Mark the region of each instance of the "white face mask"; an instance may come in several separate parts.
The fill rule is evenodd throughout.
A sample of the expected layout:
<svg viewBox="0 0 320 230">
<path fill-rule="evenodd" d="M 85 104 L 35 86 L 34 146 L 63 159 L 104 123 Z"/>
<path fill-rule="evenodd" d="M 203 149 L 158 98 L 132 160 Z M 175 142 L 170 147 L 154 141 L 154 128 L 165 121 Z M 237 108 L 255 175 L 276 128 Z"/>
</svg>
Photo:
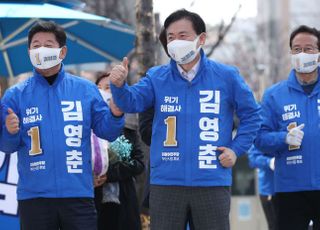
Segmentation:
<svg viewBox="0 0 320 230">
<path fill-rule="evenodd" d="M 309 54 L 301 52 L 301 53 L 296 54 L 292 54 L 291 59 L 291 63 L 294 69 L 299 73 L 310 73 L 314 71 L 318 66 L 319 53 L 313 54 Z"/>
<path fill-rule="evenodd" d="M 35 68 L 42 69 L 48 69 L 57 65 L 61 63 L 62 59 L 59 58 L 60 53 L 62 48 L 56 48 L 38 47 L 40 48 L 32 49 L 30 51 L 30 59 L 32 64 Z"/>
<path fill-rule="evenodd" d="M 174 40 L 167 44 L 167 46 L 168 52 L 172 59 L 173 59 L 179 64 L 185 64 L 189 63 L 194 60 L 201 48 L 201 44 L 197 49 L 197 43 L 199 39 L 199 35 L 194 41 L 180 40 Z"/>
<path fill-rule="evenodd" d="M 101 95 L 106 103 L 109 105 L 110 100 L 112 96 L 113 95 L 109 92 L 107 92 L 103 90 L 99 89 Z"/>
</svg>

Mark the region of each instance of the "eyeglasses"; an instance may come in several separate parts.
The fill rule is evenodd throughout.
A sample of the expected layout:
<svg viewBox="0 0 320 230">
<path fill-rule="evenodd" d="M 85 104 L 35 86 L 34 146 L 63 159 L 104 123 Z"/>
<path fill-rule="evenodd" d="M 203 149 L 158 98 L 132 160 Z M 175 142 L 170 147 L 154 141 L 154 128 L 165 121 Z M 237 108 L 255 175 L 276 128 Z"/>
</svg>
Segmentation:
<svg viewBox="0 0 320 230">
<path fill-rule="evenodd" d="M 292 51 L 293 54 L 297 54 L 302 52 L 312 54 L 312 53 L 316 53 L 319 49 L 317 47 L 313 47 L 312 46 L 308 47 L 303 47 L 305 48 L 299 47 L 293 47 L 291 51 Z"/>
</svg>

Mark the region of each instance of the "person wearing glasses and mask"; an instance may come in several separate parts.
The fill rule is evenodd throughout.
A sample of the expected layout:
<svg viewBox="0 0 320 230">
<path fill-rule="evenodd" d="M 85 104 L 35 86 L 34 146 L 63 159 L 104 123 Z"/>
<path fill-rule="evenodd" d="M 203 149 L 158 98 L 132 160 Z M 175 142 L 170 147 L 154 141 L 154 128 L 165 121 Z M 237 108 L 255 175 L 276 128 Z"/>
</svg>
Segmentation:
<svg viewBox="0 0 320 230">
<path fill-rule="evenodd" d="M 320 229 L 320 156 L 319 152 L 320 146 L 319 138 L 320 134 L 320 94 L 319 71 L 319 57 L 320 35 L 318 30 L 304 25 L 303 24 L 291 33 L 290 38 L 291 59 L 293 68 L 289 74 L 288 79 L 275 84 L 265 91 L 262 102 L 262 115 L 263 119 L 262 126 L 258 134 L 255 144 L 261 151 L 275 153 L 275 198 L 277 213 L 277 224 L 278 229 L 287 229 L 294 230 L 307 229 L 310 221 L 312 220 L 314 225 L 314 229 Z"/>
<path fill-rule="evenodd" d="M 91 129 L 98 137 L 113 141 L 120 135 L 124 122 L 123 114 L 114 108 L 113 104 L 108 107 L 95 84 L 66 72 L 62 60 L 67 56 L 66 35 L 62 27 L 52 22 L 38 22 L 28 32 L 28 50 L 31 62 L 34 67 L 32 76 L 25 81 L 14 86 L 7 90 L 2 100 L 4 106 L 3 113 L 3 123 L 0 150 L 9 153 L 18 151 L 18 165 L 19 179 L 17 191 L 21 229 L 50 229 L 54 230 L 63 229 L 91 229 L 97 229 L 96 213 L 93 198 L 93 181 L 91 161 Z"/>
<path fill-rule="evenodd" d="M 174 12 L 166 18 L 160 38 L 164 48 L 171 58 L 169 64 L 154 67 L 148 70 L 145 77 L 133 86 L 128 86 L 125 82 L 128 71 L 128 61 L 125 57 L 123 62 L 112 69 L 110 76 L 112 94 L 116 104 L 123 112 L 142 112 L 154 106 L 154 116 L 152 124 L 152 131 L 150 157 L 150 206 L 151 230 L 168 230 L 185 229 L 187 221 L 194 229 L 210 230 L 214 229 L 225 230 L 230 229 L 229 225 L 231 170 L 236 161 L 237 157 L 245 153 L 250 147 L 260 126 L 259 108 L 253 96 L 252 92 L 246 84 L 236 68 L 213 61 L 207 58 L 202 48 L 206 40 L 206 30 L 204 20 L 197 14 L 183 9 Z M 233 116 L 235 112 L 241 121 L 234 139 L 232 138 Z"/>
</svg>

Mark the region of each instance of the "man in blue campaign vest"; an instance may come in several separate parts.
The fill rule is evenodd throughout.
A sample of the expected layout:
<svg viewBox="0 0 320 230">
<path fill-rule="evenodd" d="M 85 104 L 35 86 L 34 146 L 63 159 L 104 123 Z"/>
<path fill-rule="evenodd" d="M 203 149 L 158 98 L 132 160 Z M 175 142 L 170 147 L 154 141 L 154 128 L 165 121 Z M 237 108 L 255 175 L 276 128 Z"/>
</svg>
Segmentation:
<svg viewBox="0 0 320 230">
<path fill-rule="evenodd" d="M 112 141 L 116 139 L 121 132 L 124 122 L 122 114 L 111 102 L 110 109 L 101 96 L 97 88 L 93 83 L 65 72 L 62 61 L 67 55 L 66 34 L 61 27 L 52 22 L 39 22 L 30 29 L 28 36 L 28 46 L 31 63 L 34 67 L 33 76 L 7 90 L 2 100 L 3 106 L 3 125 L 0 146 L 0 150 L 9 153 L 18 151 L 18 164 L 19 178 L 17 192 L 19 207 L 20 224 L 22 229 L 96 229 L 96 213 L 93 200 L 93 181 L 91 161 L 91 145 L 90 141 L 91 129 L 99 137 Z"/>
<path fill-rule="evenodd" d="M 320 33 L 317 29 L 306 26 L 300 26 L 291 33 L 290 40 L 291 57 L 293 67 L 287 80 L 279 82 L 265 91 L 262 102 L 262 111 L 263 121 L 261 129 L 258 134 L 255 144 L 261 151 L 275 153 L 275 194 L 277 213 L 278 229 L 287 229 L 294 230 L 307 229 L 311 219 L 314 224 L 314 229 L 320 229 L 320 153 L 320 143 L 319 139 L 320 135 L 320 102 L 319 61 Z"/>
<path fill-rule="evenodd" d="M 237 156 L 245 153 L 250 147 L 260 126 L 259 107 L 255 101 L 251 91 L 240 76 L 236 68 L 215 62 L 208 59 L 201 47 L 205 44 L 206 36 L 205 23 L 198 14 L 183 10 L 178 10 L 170 15 L 166 20 L 160 38 L 171 59 L 169 64 L 155 67 L 148 70 L 145 77 L 136 84 L 129 87 L 125 82 L 128 71 L 128 59 L 124 59 L 122 64 L 114 67 L 111 72 L 110 78 L 112 83 L 111 87 L 114 100 L 121 110 L 128 112 L 141 112 L 149 108 L 154 107 L 150 160 L 151 175 L 150 180 L 150 202 L 151 230 L 173 230 L 185 228 L 187 217 L 191 216 L 191 222 L 195 229 L 208 230 L 216 229 L 225 230 L 229 229 L 231 170 L 236 161 Z M 233 117 L 234 111 L 241 120 L 236 135 L 232 140 Z"/>
</svg>

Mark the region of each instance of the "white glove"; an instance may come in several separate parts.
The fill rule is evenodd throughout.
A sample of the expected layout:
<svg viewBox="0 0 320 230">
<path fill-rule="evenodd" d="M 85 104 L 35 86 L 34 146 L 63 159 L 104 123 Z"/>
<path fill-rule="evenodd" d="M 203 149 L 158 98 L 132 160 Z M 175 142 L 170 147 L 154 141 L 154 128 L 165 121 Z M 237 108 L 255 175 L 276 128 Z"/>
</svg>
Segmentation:
<svg viewBox="0 0 320 230">
<path fill-rule="evenodd" d="M 275 167 L 275 157 L 274 157 L 270 159 L 269 166 L 272 171 L 274 171 Z"/>
<path fill-rule="evenodd" d="M 305 125 L 303 124 L 302 124 L 298 126 L 294 128 L 293 128 L 287 133 L 286 140 L 285 140 L 287 144 L 295 146 L 300 146 L 304 135 L 304 132 L 301 130 L 303 129 Z"/>
</svg>

